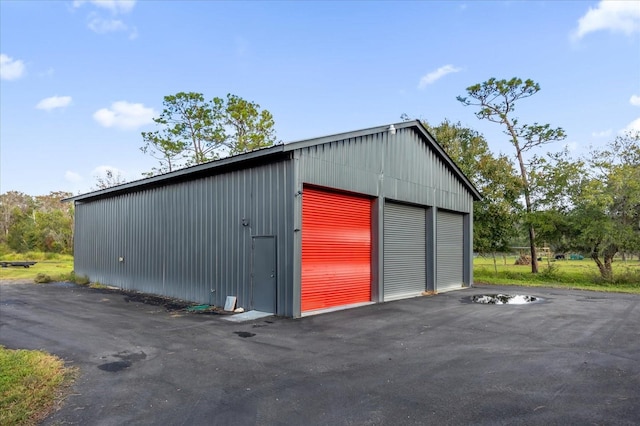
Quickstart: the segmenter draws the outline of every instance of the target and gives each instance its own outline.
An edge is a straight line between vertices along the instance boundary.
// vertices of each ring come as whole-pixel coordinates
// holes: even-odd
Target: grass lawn
[[[7,261],[36,261],[37,263],[29,268],[19,267],[14,267],[0,268],[0,280],[25,280],[33,282],[37,274],[46,274],[54,280],[67,280],[73,268],[73,257],[69,255],[55,255],[40,253],[28,253],[26,254],[7,254],[0,256],[0,260]]]
[[[0,401],[0,425],[36,425],[48,415],[62,396],[64,390],[72,382],[75,369],[64,367],[64,361],[54,356],[41,351],[17,350],[9,350],[0,345]]]
[[[596,265],[591,259],[577,260],[560,260],[548,262],[544,259],[538,263],[540,272],[536,275],[531,274],[529,265],[515,265],[516,256],[507,256],[506,260],[502,257],[497,257],[497,274],[494,269],[493,258],[489,257],[478,257],[474,259],[474,281],[479,284],[487,284],[536,286],[583,289],[587,290],[620,292],[640,294],[640,260],[624,261],[615,258],[614,264],[614,282],[607,282],[602,280]]]

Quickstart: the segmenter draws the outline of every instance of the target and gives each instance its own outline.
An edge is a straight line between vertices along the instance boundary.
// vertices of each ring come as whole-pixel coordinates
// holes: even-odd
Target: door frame
[[[256,253],[255,248],[255,241],[258,239],[264,240],[268,239],[272,240],[273,250],[273,277],[274,281],[273,286],[273,314],[277,314],[278,304],[278,267],[277,244],[277,237],[274,235],[253,235],[251,238],[251,267],[250,276],[251,280],[250,295],[250,308],[255,310],[255,300],[254,302],[256,280],[255,277],[255,257]]]

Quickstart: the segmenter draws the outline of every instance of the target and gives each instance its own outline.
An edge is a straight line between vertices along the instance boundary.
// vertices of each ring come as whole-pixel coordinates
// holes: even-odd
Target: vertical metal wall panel
[[[436,217],[438,208],[432,207],[426,209],[426,287],[427,291],[435,291],[436,287],[436,267],[437,263],[436,248],[436,240],[437,232],[436,225],[437,221]]]
[[[426,289],[426,215],[425,208],[407,205],[385,202],[384,215],[384,297],[385,301],[417,296]]]
[[[459,179],[432,150],[417,132],[411,129],[399,129],[394,136],[387,131],[306,147],[300,149],[300,161],[297,185],[307,183],[410,203],[468,213],[473,210],[473,196],[464,186]]]
[[[374,196],[378,194],[378,180],[381,172],[383,151],[382,153],[383,140],[387,137],[385,132],[361,137],[347,139],[301,149],[299,170],[298,183],[311,183],[322,186]]]
[[[222,305],[227,295],[237,296],[240,305],[250,298],[251,272],[251,235],[277,235],[278,261],[278,314],[291,316],[292,274],[287,270],[291,265],[293,227],[291,223],[293,213],[290,162],[280,161],[264,165],[91,201],[83,201],[76,204],[75,270],[79,274],[87,275],[93,280],[123,288],[170,296],[195,302]]]
[[[468,214],[463,217],[464,226],[463,230],[464,250],[464,256],[463,263],[464,267],[463,276],[463,281],[465,285],[471,285],[473,282],[473,230],[472,215]]]
[[[440,210],[437,213],[437,236],[436,241],[437,263],[436,291],[445,291],[462,287],[464,280],[463,274],[464,270],[464,252],[463,221],[464,215]]]

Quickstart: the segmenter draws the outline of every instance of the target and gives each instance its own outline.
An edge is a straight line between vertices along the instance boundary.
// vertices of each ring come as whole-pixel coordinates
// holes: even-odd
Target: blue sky
[[[55,1],[4,1],[0,1],[0,133],[1,151],[0,192],[18,190],[35,196],[53,191],[88,192],[106,167],[118,171],[126,180],[135,180],[154,166],[154,159],[141,153],[141,132],[155,129],[151,119],[161,111],[163,96],[183,91],[201,92],[207,99],[232,93],[259,104],[274,114],[278,139],[286,142],[397,122],[403,113],[436,124],[447,118],[483,132],[493,152],[513,153],[498,124],[478,121],[472,107],[463,107],[456,99],[469,86],[492,78],[528,77],[541,84],[542,92],[518,104],[516,114],[522,123],[540,122],[565,128],[568,136],[565,142],[549,149],[556,150],[567,144],[575,156],[587,154],[590,146],[602,146],[626,129],[640,129],[640,1],[538,1],[359,2]]]

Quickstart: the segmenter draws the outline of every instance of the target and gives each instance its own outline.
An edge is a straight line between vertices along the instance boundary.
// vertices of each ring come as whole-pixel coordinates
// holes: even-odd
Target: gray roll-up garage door
[[[384,209],[384,301],[416,296],[426,289],[426,216],[424,208],[386,202]]]
[[[463,250],[464,246],[463,241],[463,215],[444,211],[438,211],[436,229],[437,227],[436,258],[437,262],[436,273],[436,291],[443,291],[460,288],[463,282]]]

